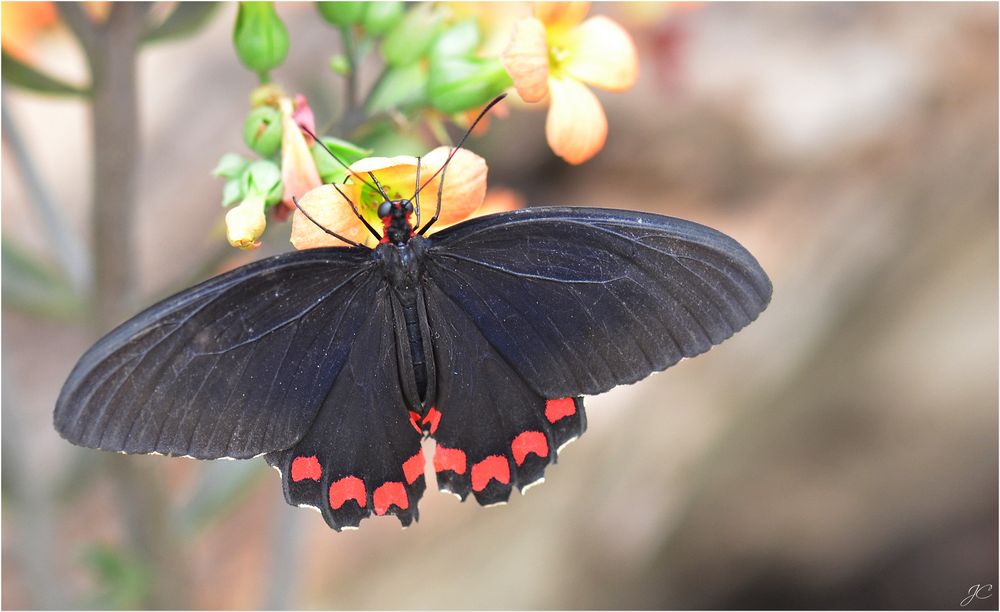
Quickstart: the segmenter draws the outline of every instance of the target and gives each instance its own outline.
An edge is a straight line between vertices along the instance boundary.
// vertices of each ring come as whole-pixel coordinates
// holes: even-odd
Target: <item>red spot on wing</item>
[[[385,482],[375,490],[373,494],[373,501],[375,513],[380,516],[385,514],[392,505],[396,505],[400,509],[405,511],[408,507],[408,499],[403,482]]]
[[[298,482],[307,479],[319,481],[322,475],[322,469],[316,456],[299,456],[294,459],[291,465],[290,475],[293,482]]]
[[[548,457],[548,445],[544,433],[536,431],[527,431],[518,435],[512,442],[511,448],[515,461],[517,465],[522,465],[526,457],[529,453],[533,453],[540,457]]]
[[[436,432],[441,418],[441,413],[434,407],[432,406],[422,421],[422,424],[429,426],[429,431],[432,435]]]
[[[466,456],[463,450],[446,448],[441,446],[436,447],[434,457],[434,463],[435,471],[438,472],[449,470],[453,471],[458,474],[464,474],[466,470]]]
[[[415,455],[406,461],[403,465],[404,474],[407,484],[411,484],[424,473],[425,459],[422,451],[418,451]]]
[[[331,507],[335,510],[340,508],[346,501],[354,499],[363,509],[366,505],[366,494],[364,482],[360,478],[353,476],[348,476],[332,483],[329,490],[329,499]]]
[[[410,419],[411,424],[415,430],[419,433],[423,433],[421,428],[419,424],[420,418],[420,414],[415,411],[409,411]]]
[[[546,401],[545,416],[550,423],[554,423],[562,418],[576,414],[576,408],[574,400],[570,397],[558,399],[550,399]]]
[[[482,491],[489,483],[493,478],[505,485],[510,482],[510,476],[509,463],[506,457],[499,455],[492,455],[473,465],[471,475],[473,491]]]

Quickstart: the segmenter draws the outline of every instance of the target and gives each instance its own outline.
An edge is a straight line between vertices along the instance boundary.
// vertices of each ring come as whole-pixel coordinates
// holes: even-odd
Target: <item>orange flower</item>
[[[30,57],[32,47],[40,31],[54,24],[58,18],[55,6],[52,2],[3,2],[0,22],[0,28],[3,50],[21,59],[26,59]]]
[[[589,4],[573,3],[536,3],[535,16],[524,18],[517,22],[511,39],[501,58],[521,98],[527,102],[539,102],[549,97],[550,105],[546,123],[547,141],[555,153],[571,164],[579,164],[590,159],[604,146],[607,133],[607,120],[600,102],[586,84],[615,92],[627,90],[633,86],[638,76],[638,54],[631,36],[618,24],[602,15],[584,20]]]
[[[465,149],[459,149],[446,169],[440,216],[434,228],[458,222],[473,213],[484,201],[488,168],[483,158]],[[298,202],[315,220],[332,231],[357,242],[373,241],[373,237],[355,216],[346,200],[333,186],[325,185],[308,193]],[[367,173],[372,172],[391,199],[409,199],[416,189],[417,158],[410,156],[364,158],[351,165],[351,169],[368,180]],[[343,246],[343,242],[324,232],[297,210],[293,215],[291,242],[296,249],[303,249],[330,246]],[[355,205],[372,226],[378,229],[383,226],[375,212],[382,199],[380,194],[351,176],[340,189]],[[426,223],[433,215],[438,205],[437,197],[441,174],[420,191],[421,223]],[[451,149],[447,147],[438,147],[421,158],[420,165],[421,184],[433,175],[444,163]]]

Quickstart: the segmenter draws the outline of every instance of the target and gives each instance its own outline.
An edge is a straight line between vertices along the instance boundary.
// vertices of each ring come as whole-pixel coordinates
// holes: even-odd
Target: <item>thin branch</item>
[[[89,258],[80,239],[69,227],[50,191],[41,177],[21,136],[19,127],[11,115],[5,94],[0,93],[0,113],[3,130],[3,140],[20,172],[32,203],[29,208],[38,214],[38,220],[48,237],[52,249],[77,294],[86,294],[91,282],[91,271]]]
[[[93,22],[84,9],[82,3],[72,2],[56,2],[61,19],[69,28],[82,47],[89,60],[96,44],[99,31],[99,26]]]

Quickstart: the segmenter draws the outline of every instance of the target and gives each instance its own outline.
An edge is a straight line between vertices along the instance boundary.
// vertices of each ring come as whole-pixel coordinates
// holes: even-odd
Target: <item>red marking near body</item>
[[[421,423],[429,426],[429,433],[434,434],[440,422],[441,414],[435,407],[431,407],[427,414],[424,417]]]
[[[382,218],[383,224],[383,235],[379,242],[382,244],[389,242],[388,231],[389,226],[391,222],[391,214]]]
[[[540,457],[548,457],[548,445],[544,433],[536,431],[525,431],[517,436],[512,442],[511,448],[516,464],[520,466],[523,464],[526,457],[529,453],[533,453]]]
[[[499,455],[492,455],[473,465],[471,477],[472,479],[472,487],[474,491],[482,491],[489,483],[493,478],[504,485],[510,483],[510,473],[508,461],[506,457]]]
[[[364,483],[360,478],[353,476],[348,476],[334,482],[330,485],[329,496],[330,505],[335,510],[339,509],[346,501],[354,499],[363,509],[366,505],[366,492]]]
[[[458,474],[464,474],[466,470],[466,456],[463,450],[446,448],[441,446],[436,447],[434,457],[434,463],[435,471],[438,472],[449,470],[453,471]]]
[[[576,409],[574,399],[569,397],[558,399],[550,399],[546,401],[545,416],[550,423],[554,423],[562,418],[576,414]]]
[[[374,491],[373,498],[375,513],[380,516],[385,514],[392,505],[396,505],[400,509],[405,511],[408,507],[408,498],[403,483],[399,482],[385,482]]]
[[[418,478],[423,475],[425,466],[425,459],[422,451],[418,451],[415,455],[403,463],[403,468],[404,474],[407,484],[411,484]]]
[[[419,424],[420,418],[420,414],[415,411],[409,411],[410,419],[411,424],[418,433],[423,433],[421,428]]]
[[[294,459],[291,465],[291,478],[294,482],[298,482],[307,479],[319,481],[322,475],[322,469],[316,456],[299,456]]]

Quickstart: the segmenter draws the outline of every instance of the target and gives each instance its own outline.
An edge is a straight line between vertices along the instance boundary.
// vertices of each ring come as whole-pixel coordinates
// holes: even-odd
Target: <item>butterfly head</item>
[[[384,201],[379,207],[377,213],[383,223],[383,236],[381,241],[398,245],[405,244],[414,233],[410,218],[415,209],[411,200],[394,200],[392,201]]]

